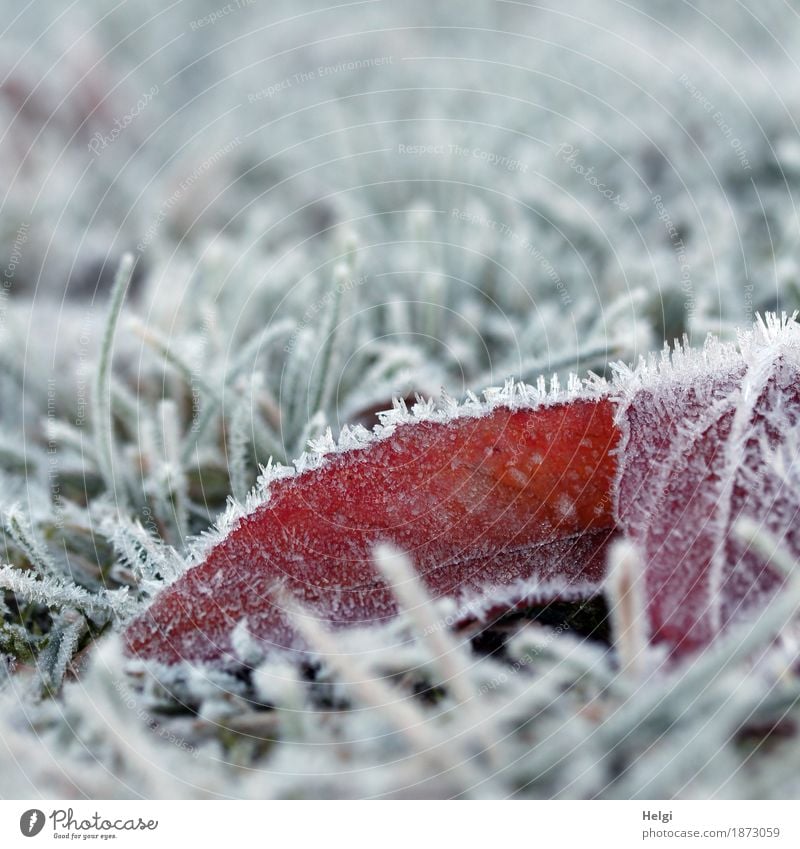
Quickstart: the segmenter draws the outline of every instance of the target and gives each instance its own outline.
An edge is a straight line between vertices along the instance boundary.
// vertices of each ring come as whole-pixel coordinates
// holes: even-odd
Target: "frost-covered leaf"
[[[780,581],[772,569],[732,533],[736,520],[746,517],[785,539],[791,552],[800,552],[794,524],[800,504],[793,461],[786,457],[788,438],[795,438],[800,414],[798,325],[792,320],[770,318],[742,336],[738,347],[710,340],[700,353],[685,347],[643,363],[634,372],[620,366],[615,384],[597,383],[581,392],[575,382],[565,394],[554,379],[549,396],[542,381],[536,389],[514,384],[486,392],[486,404],[472,397],[462,408],[446,397],[440,406],[420,400],[409,414],[401,401],[372,436],[362,428],[344,428],[337,445],[329,431],[310,443],[312,451],[296,459],[294,477],[281,471],[242,507],[234,501],[219,534],[186,575],[127,632],[130,651],[168,661],[230,657],[232,633],[246,616],[253,635],[269,647],[296,648],[293,632],[272,593],[278,580],[309,609],[330,623],[350,625],[381,621],[396,614],[395,601],[374,569],[370,553],[376,544],[391,542],[410,554],[429,592],[456,600],[474,614],[505,610],[523,600],[541,602],[590,596],[599,590],[605,567],[605,544],[618,528],[642,550],[645,588],[637,593],[648,613],[651,640],[679,654],[706,646],[727,625],[764,605]]]
[[[580,597],[597,592],[603,572],[605,546],[614,528],[610,492],[615,465],[610,453],[616,438],[610,403],[591,392],[558,392],[512,384],[488,394],[485,404],[471,399],[462,408],[447,399],[441,407],[419,403],[410,414],[401,406],[385,415],[376,433],[347,429],[338,447],[329,435],[313,444],[321,453],[306,454],[296,462],[298,473],[287,477],[283,471],[241,511],[234,506],[217,542],[199,556],[199,563],[168,589],[126,633],[130,652],[172,663],[183,658],[209,661],[237,654],[231,637],[246,616],[249,633],[267,648],[296,648],[295,634],[272,594],[277,582],[323,620],[333,625],[378,623],[396,614],[396,600],[376,571],[372,557],[375,544],[392,543],[410,554],[429,593],[455,598],[473,616],[518,602]]]
[[[735,522],[744,517],[774,533],[794,555],[800,555],[800,536],[797,525],[800,500],[786,461],[786,443],[796,445],[800,416],[800,326],[793,320],[770,318],[740,338],[739,347],[710,340],[701,352],[682,348],[621,375],[622,399],[615,417],[622,433],[618,487],[618,519],[623,532],[638,542],[644,552],[646,592],[652,639],[680,653],[705,646],[726,626],[762,608],[781,581],[769,564],[733,532]]]

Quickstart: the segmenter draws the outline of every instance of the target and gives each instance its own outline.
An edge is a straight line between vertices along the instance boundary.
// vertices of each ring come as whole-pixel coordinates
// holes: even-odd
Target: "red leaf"
[[[308,608],[332,625],[376,623],[397,613],[393,595],[377,574],[371,558],[374,544],[386,540],[409,552],[429,592],[486,608],[507,601],[584,597],[599,591],[605,564],[604,548],[614,528],[611,487],[616,465],[610,453],[617,439],[609,400],[581,397],[570,402],[540,403],[533,409],[494,408],[491,412],[463,409],[456,417],[400,423],[363,447],[326,455],[320,468],[270,483],[268,501],[240,520],[200,563],[157,597],[147,612],[127,629],[126,642],[131,653],[169,663],[182,659],[215,660],[231,654],[231,631],[245,617],[251,634],[269,647],[290,648],[299,645],[281,611],[269,595],[277,579]]]
[[[772,319],[741,339],[741,350],[710,340],[703,352],[679,351],[670,363],[653,361],[622,382],[625,389],[616,418],[622,433],[617,498],[620,529],[639,543],[645,557],[645,580],[652,641],[665,643],[678,655],[707,646],[723,629],[761,609],[782,581],[775,571],[738,538],[735,523],[745,517],[771,531],[800,557],[800,530],[797,526],[800,492],[786,477],[773,455],[780,447],[796,446],[800,418],[799,325]]]
[[[676,657],[707,646],[724,628],[764,606],[781,582],[778,574],[736,536],[736,522],[744,517],[769,529],[800,557],[800,325],[772,318],[741,338],[740,349],[711,340],[701,352],[682,350],[622,373],[606,396],[583,396],[531,405],[530,390],[508,388],[487,410],[474,401],[459,411],[388,426],[363,446],[335,450],[318,468],[271,483],[268,500],[245,516],[126,632],[129,651],[166,662],[218,659],[230,655],[232,630],[244,618],[252,635],[281,650],[300,646],[270,593],[277,579],[309,609],[334,626],[377,622],[396,614],[395,600],[372,566],[372,549],[377,542],[392,542],[409,553],[431,595],[451,597],[477,611],[501,610],[521,601],[537,603],[590,596],[602,589],[606,545],[617,529],[638,543],[644,557],[645,599],[652,641],[666,644]]]

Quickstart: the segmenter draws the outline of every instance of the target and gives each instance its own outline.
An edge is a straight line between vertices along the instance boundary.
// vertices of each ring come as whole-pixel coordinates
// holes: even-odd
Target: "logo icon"
[[[41,810],[35,809],[31,809],[24,812],[20,819],[20,829],[23,835],[29,837],[33,837],[39,834],[42,830],[45,824],[45,815]]]

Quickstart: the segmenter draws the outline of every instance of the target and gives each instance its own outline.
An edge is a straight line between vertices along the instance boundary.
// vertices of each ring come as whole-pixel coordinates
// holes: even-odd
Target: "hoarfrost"
[[[787,316],[760,318],[752,330],[740,335],[738,348],[709,340],[701,352],[682,346],[669,356],[641,363],[636,370],[619,370],[617,389],[620,400],[616,419],[622,434],[617,490],[618,518],[622,530],[641,545],[646,561],[646,585],[653,637],[681,650],[703,647],[732,623],[762,608],[781,582],[773,569],[734,534],[735,522],[745,518],[777,535],[794,555],[800,554],[797,516],[800,505],[797,490],[786,479],[787,446],[796,445],[800,411],[800,325]]]

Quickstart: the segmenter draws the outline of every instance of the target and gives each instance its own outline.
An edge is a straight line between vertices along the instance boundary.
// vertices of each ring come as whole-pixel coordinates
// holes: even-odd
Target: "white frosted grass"
[[[10,728],[3,739],[31,762],[30,778],[53,793],[66,793],[64,781],[96,794],[113,770],[113,794],[174,798],[214,794],[250,798],[302,795],[406,795],[421,783],[432,795],[448,795],[472,788],[479,797],[517,793],[539,797],[647,797],[648,791],[658,795],[745,797],[756,786],[762,795],[783,797],[794,781],[777,755],[751,764],[732,738],[743,722],[792,712],[797,698],[753,656],[769,657],[775,650],[772,640],[789,613],[797,614],[797,586],[761,615],[757,626],[727,636],[722,645],[698,658],[696,666],[672,675],[646,678],[637,688],[622,686],[602,647],[531,624],[509,643],[508,662],[476,657],[467,674],[483,694],[476,703],[482,723],[497,739],[496,757],[504,766],[490,777],[455,744],[449,713],[414,702],[400,683],[389,685],[385,670],[418,665],[422,657],[398,657],[396,629],[369,629],[369,652],[364,654],[363,634],[324,631],[313,617],[294,609],[295,625],[328,668],[328,676],[370,710],[346,709],[334,723],[305,700],[312,684],[297,684],[294,671],[269,661],[254,673],[264,696],[272,695],[283,706],[274,717],[279,726],[224,695],[241,691],[241,683],[211,671],[161,668],[166,693],[197,694],[219,718],[200,727],[159,714],[159,686],[141,692],[115,677],[122,664],[120,647],[111,640],[92,666],[95,672],[65,686],[62,707],[40,711],[37,740]],[[283,738],[269,759],[240,771],[232,764],[263,735]],[[756,545],[794,575],[798,567],[760,531],[751,529]],[[242,728],[243,739],[226,755],[218,739],[234,727]],[[128,729],[136,715],[158,717],[163,730],[155,735],[143,725]],[[410,749],[392,749],[385,725],[399,730]],[[344,773],[338,756],[343,740],[353,759]],[[18,702],[6,692],[0,713],[7,716]],[[616,777],[611,763],[626,765]],[[771,765],[782,767],[772,774],[761,771]],[[430,683],[448,684],[437,674]],[[52,771],[53,758],[65,765]]]
[[[636,675],[620,676],[607,652],[573,637],[530,625],[508,643],[505,663],[446,651],[454,638],[433,626],[442,616],[417,583],[398,582],[417,637],[399,653],[396,632],[369,633],[369,661],[354,661],[363,650],[365,635],[322,632],[307,621],[303,633],[328,664],[332,677],[371,709],[350,711],[338,724],[318,723],[317,707],[289,681],[284,688],[254,647],[244,622],[238,624],[233,645],[243,663],[259,666],[253,674],[256,689],[284,703],[273,719],[255,712],[242,701],[242,684],[182,665],[158,674],[183,699],[200,700],[200,733],[165,717],[164,728],[182,728],[208,762],[191,776],[181,764],[186,755],[156,735],[152,750],[154,776],[142,764],[126,771],[113,739],[119,732],[102,722],[93,727],[87,743],[100,771],[113,762],[118,790],[175,796],[217,793],[244,796],[342,792],[346,795],[405,794],[420,781],[434,794],[568,796],[621,796],[652,792],[712,793],[718,786],[745,796],[755,768],[738,754],[730,735],[751,717],[793,711],[791,694],[772,685],[770,668],[787,665],[778,659],[750,670],[752,652],[771,657],[775,628],[763,623],[735,643],[733,631],[719,647],[703,655],[678,679],[663,674],[660,654],[649,649],[643,669],[633,561],[618,550],[609,585],[618,665]],[[58,689],[87,624],[71,610],[99,621],[124,622],[163,586],[204,557],[244,517],[268,502],[271,483],[323,467],[333,455],[368,449],[405,426],[487,415],[497,408],[530,409],[576,400],[609,397],[624,406],[642,387],[701,385],[709,372],[733,373],[798,347],[793,319],[767,317],[733,344],[709,339],[699,352],[682,345],[628,368],[616,365],[614,379],[547,376],[528,384],[510,380],[479,395],[468,390],[460,403],[443,391],[438,399],[396,400],[371,430],[360,424],[327,427],[322,409],[299,435],[313,434],[307,449],[289,467],[269,458],[252,490],[246,491],[243,453],[232,473],[239,483],[215,530],[193,537],[181,553],[99,498],[91,506],[87,522],[73,505],[66,510],[82,533],[97,531],[112,544],[117,557],[111,575],[132,574],[134,590],[94,590],[46,576],[61,565],[38,539],[35,523],[19,515],[11,538],[35,569],[32,575],[10,566],[0,569],[0,583],[24,598],[56,611],[51,638],[39,651],[41,683]],[[191,444],[199,457],[196,438],[175,429],[179,418],[173,405],[155,406],[161,431],[145,425],[143,449],[152,471],[146,481],[151,505],[170,505]],[[275,744],[277,749],[249,780],[234,779],[222,762],[258,759],[256,743],[229,728],[270,729],[274,722],[301,745],[314,740],[325,744],[314,756],[315,779],[291,777],[293,753],[288,742]],[[405,678],[411,668],[424,678],[426,691],[440,685],[455,704],[426,707],[401,688],[384,683],[387,673]],[[325,777],[337,773],[336,752],[346,739],[358,740],[358,766],[343,785]],[[60,757],[75,757],[75,750],[64,747],[64,714],[36,720]],[[790,438],[769,455],[769,462],[789,483],[797,479]],[[385,723],[403,731],[411,756],[383,748]],[[533,583],[508,590],[535,603],[558,589]],[[673,723],[680,755],[666,758],[661,744]],[[128,444],[115,458],[126,478],[134,478],[125,465],[137,455]],[[25,640],[26,630],[6,626],[4,640]],[[183,539],[169,507],[156,512]],[[64,789],[43,764],[37,780]],[[622,757],[628,767],[613,781],[609,764]],[[101,774],[90,772],[82,787],[102,787]],[[694,778],[683,790],[675,785],[688,769]],[[134,407],[123,399],[116,414],[128,417]],[[61,687],[69,702],[74,686],[94,686],[83,681]],[[489,749],[497,770],[474,752]],[[241,416],[253,402],[241,388]],[[710,732],[702,717],[710,713],[719,720]],[[476,613],[491,599],[468,599]],[[178,370],[185,382],[192,374],[188,360]],[[74,433],[70,449],[80,448],[80,433]],[[731,694],[736,679],[750,684]],[[159,710],[164,696],[148,696]],[[221,373],[213,379],[222,387],[227,379]],[[267,763],[288,773],[277,777]]]
[[[452,697],[465,734],[479,741],[482,755],[492,769],[497,767],[494,743],[487,728],[483,726],[477,702],[477,693],[471,679],[472,660],[468,645],[458,641],[439,616],[408,555],[390,544],[380,544],[374,549],[374,561],[399,603],[400,607],[414,627],[414,634],[427,649],[438,679]]]
[[[43,688],[53,693],[58,692],[62,685],[68,668],[77,650],[81,639],[88,630],[87,621],[82,617],[74,617],[74,621],[67,622],[61,627],[55,625],[53,635],[45,650],[41,652],[37,660],[37,666],[40,671],[41,681]]]
[[[751,622],[733,629],[688,665],[683,665],[667,676],[650,674],[615,707],[609,705],[596,725],[583,729],[585,737],[566,731],[581,721],[575,718],[565,720],[564,729],[545,738],[524,761],[525,770],[537,780],[559,772],[571,774],[574,754],[581,747],[588,747],[592,753],[589,759],[593,771],[607,765],[610,758],[630,764],[631,774],[598,784],[595,791],[597,795],[624,798],[653,796],[679,794],[686,780],[708,769],[714,779],[693,790],[697,794],[717,792],[731,777],[731,768],[740,769],[747,764],[733,750],[734,733],[750,720],[758,707],[763,704],[775,682],[769,683],[752,668],[752,657],[771,652],[770,643],[800,609],[800,583],[795,579],[788,591],[780,595]],[[794,574],[799,574],[793,559],[774,546],[774,541],[758,532],[754,536],[761,550]],[[747,792],[740,779],[734,778],[722,796]],[[720,724],[707,725],[710,713]],[[796,691],[788,703],[796,705]],[[773,785],[775,794],[781,795],[779,785]]]
[[[465,652],[464,647],[443,624],[420,580],[418,574],[408,556],[394,546],[383,544],[376,547],[374,553],[375,564],[400,604],[401,608],[413,625],[416,633],[429,645],[433,662],[437,665],[439,678],[448,688],[457,702],[465,705],[474,701],[475,693],[467,683],[469,679],[470,652]]]
[[[97,457],[101,473],[108,491],[124,502],[127,496],[115,480],[115,448],[113,435],[111,373],[115,334],[135,265],[133,254],[126,254],[121,260],[113,284],[109,309],[101,344],[94,388],[94,396],[95,406],[93,418],[93,426]]]
[[[3,523],[6,530],[13,542],[42,576],[46,576],[59,580],[64,578],[65,574],[57,564],[49,551],[36,536],[30,522],[17,503],[3,510]]]
[[[709,371],[737,370],[759,358],[758,347],[791,349],[792,327],[778,318],[747,331],[735,348],[736,327],[777,300],[795,305],[798,297],[796,203],[791,180],[798,172],[796,69],[783,50],[767,50],[768,33],[788,44],[800,31],[797,16],[785,4],[757,8],[764,27],[726,4],[704,4],[710,27],[697,29],[697,9],[685,5],[630,15],[595,0],[579,0],[569,17],[514,4],[418,5],[431,20],[414,46],[448,60],[417,60],[399,35],[415,12],[408,4],[368,4],[354,12],[316,8],[289,27],[270,25],[296,13],[288,0],[256,5],[225,26],[234,49],[219,49],[215,27],[194,34],[202,40],[203,65],[181,48],[159,51],[159,62],[128,64],[186,30],[185,9],[142,0],[106,15],[101,0],[85,0],[83,14],[98,21],[90,51],[101,56],[125,34],[127,57],[88,69],[70,34],[50,23],[63,11],[57,0],[41,0],[37,13],[15,21],[8,35],[11,91],[21,91],[26,106],[0,97],[4,236],[22,256],[0,332],[0,487],[4,504],[24,503],[23,533],[6,534],[14,573],[24,573],[24,588],[41,600],[44,576],[74,574],[46,586],[44,603],[56,615],[51,647],[47,635],[3,624],[2,646],[27,640],[54,659],[72,643],[64,634],[81,591],[98,600],[92,616],[106,617],[100,582],[129,585],[128,603],[141,606],[268,498],[270,481],[317,468],[333,453],[364,449],[411,421],[484,414],[495,404],[549,403],[537,373],[570,370],[610,376],[609,360],[633,361],[663,335],[689,333],[694,345],[708,330],[724,334],[697,352],[686,343],[615,376],[589,380],[580,390],[623,402],[642,386],[694,385],[701,392]],[[595,728],[604,701],[582,702],[583,687],[604,681],[608,700],[623,700],[625,686],[598,647],[529,627],[511,645],[539,646],[530,678],[521,670],[481,697],[510,719],[536,716],[532,734],[552,734],[564,767],[528,784],[522,761],[512,771],[522,794],[590,795],[606,786],[608,762]],[[158,737],[158,766],[129,771],[101,725],[88,737],[86,750],[62,748],[65,721],[56,708],[40,733],[51,736],[52,752],[16,731],[20,711],[41,719],[46,706],[12,699],[2,709],[2,744],[30,766],[31,785],[19,771],[0,774],[4,796],[51,783],[59,795],[76,793],[58,763],[87,757],[72,777],[89,793],[203,793],[167,778],[177,748]],[[390,793],[414,783],[416,765],[366,768],[380,762],[380,742],[365,742],[354,774],[334,786],[335,750],[314,751],[319,779],[290,777],[298,752],[278,743],[265,759],[276,771],[246,779],[225,767],[226,745],[205,727],[215,762],[195,772],[210,794]],[[292,76],[298,43],[312,66],[338,64],[356,18],[373,54],[395,59],[365,73],[338,72],[269,99],[270,120],[247,97],[263,89],[263,57],[268,50],[276,79]],[[788,764],[798,760],[795,740],[730,773],[722,753],[692,792],[718,787],[746,796],[800,793]],[[137,244],[163,209],[167,217],[149,236],[130,299],[114,285],[109,316],[86,302],[98,262],[114,262],[122,246]],[[527,170],[507,170],[467,158],[399,156],[396,143],[443,139],[518,160]],[[87,171],[85,134],[122,115],[156,81],[160,93]],[[249,371],[265,378],[252,401],[252,432],[227,462],[232,407],[227,402]],[[369,726],[362,715],[327,724],[313,713],[302,728],[314,740],[357,739]],[[156,422],[165,385],[179,412],[179,461],[161,444]],[[770,473],[797,491],[796,434],[768,453]],[[306,315],[344,262],[356,282],[334,310]],[[163,205],[196,164],[240,134],[244,137],[169,209]],[[604,198],[558,151],[571,144],[577,160],[625,200],[626,211]],[[651,52],[618,48],[666,38],[673,63],[689,81],[653,64]],[[788,624],[758,669],[786,669],[795,625]],[[691,91],[713,102],[750,159],[746,165]],[[465,402],[400,403],[371,431],[370,412],[395,396]],[[51,440],[58,446],[58,483],[72,480],[57,512],[49,472]],[[483,657],[471,670],[479,688],[509,667]],[[509,740],[504,755],[511,765],[531,746],[530,735]],[[375,663],[395,670],[402,656],[377,642]],[[265,465],[261,480],[249,491],[248,453]],[[732,38],[759,66],[749,73],[729,48]],[[143,350],[128,329],[135,317],[149,336]],[[534,600],[555,590],[544,585],[514,588]],[[653,740],[639,727],[630,749],[645,751]],[[233,493],[217,532],[202,533]],[[334,635],[356,652],[363,634]],[[406,661],[424,663],[426,653],[405,645]],[[82,411],[79,375],[89,382],[89,405]],[[57,387],[55,416],[48,400],[49,377]],[[722,704],[728,673],[712,686]],[[508,390],[508,374],[533,386]],[[156,517],[175,549],[157,539]],[[87,115],[85,105],[102,97],[103,109]],[[157,17],[158,27],[140,28],[142,18]],[[426,121],[396,120],[416,110]],[[41,123],[57,103],[59,120]],[[143,457],[151,464],[141,493]]]
[[[664,717],[675,719],[687,718],[691,709],[701,715],[703,703],[719,699],[719,692],[727,692],[724,682],[731,669],[747,660],[752,654],[767,651],[770,644],[800,611],[800,572],[791,557],[781,551],[770,538],[760,531],[752,537],[752,543],[769,554],[770,561],[791,573],[791,580],[782,592],[747,622],[741,623],[720,638],[689,665],[680,666],[662,682],[639,689],[637,696],[619,710],[599,732],[611,749],[629,739],[637,726]]]
[[[486,777],[462,744],[448,736],[437,735],[434,721],[409,698],[380,679],[353,654],[341,652],[333,635],[322,627],[314,616],[302,610],[294,599],[284,591],[277,589],[277,596],[292,624],[308,643],[316,654],[335,670],[363,703],[380,712],[381,716],[403,734],[409,742],[414,757],[419,758],[434,775],[442,776],[445,787],[451,780],[455,783],[458,793],[469,796],[474,788],[480,787],[479,797],[492,796],[490,784],[487,788]]]
[[[249,432],[252,428],[252,409],[251,402],[252,392],[246,392],[243,387],[238,387],[239,390],[232,400],[232,410],[230,414],[227,432],[226,448],[231,484],[231,491],[234,498],[244,502],[251,487],[248,481],[251,465],[250,456],[250,449],[251,441]]]
[[[644,562],[640,551],[630,540],[622,539],[614,542],[609,553],[608,568],[605,587],[614,638],[621,674],[629,675],[636,679],[641,679],[650,658]]]
[[[0,588],[8,590],[26,601],[58,608],[72,608],[83,611],[90,615],[96,613],[119,616],[125,619],[135,608],[135,602],[129,598],[127,586],[117,590],[103,589],[93,592],[72,582],[66,582],[57,578],[45,576],[37,577],[22,571],[14,566],[7,564],[0,566]]]
[[[800,614],[800,570],[797,563],[782,547],[780,541],[750,520],[740,520],[736,531],[770,563],[779,567],[788,583],[769,605],[723,638],[696,661],[693,668],[682,669],[672,677],[674,684],[665,691],[657,687],[663,698],[662,705],[640,715],[646,717],[659,709],[671,712],[673,721],[686,729],[669,735],[669,742],[654,747],[654,756],[648,759],[642,756],[616,791],[620,798],[662,798],[674,792],[691,797],[694,783],[699,783],[703,772],[718,776],[741,768],[725,746],[773,695],[773,690],[786,689],[786,683],[777,678],[767,687],[756,662],[770,652],[770,644]],[[785,700],[784,713],[800,699],[800,689],[795,682]],[[749,669],[732,668],[738,661],[749,656]],[[695,715],[700,719],[692,725],[691,718]]]
[[[99,529],[114,547],[117,557],[117,565],[130,569],[135,578],[138,590],[146,597],[150,597],[174,581],[184,571],[185,565],[175,549],[148,533],[138,520],[132,521],[110,509],[99,517]]]

